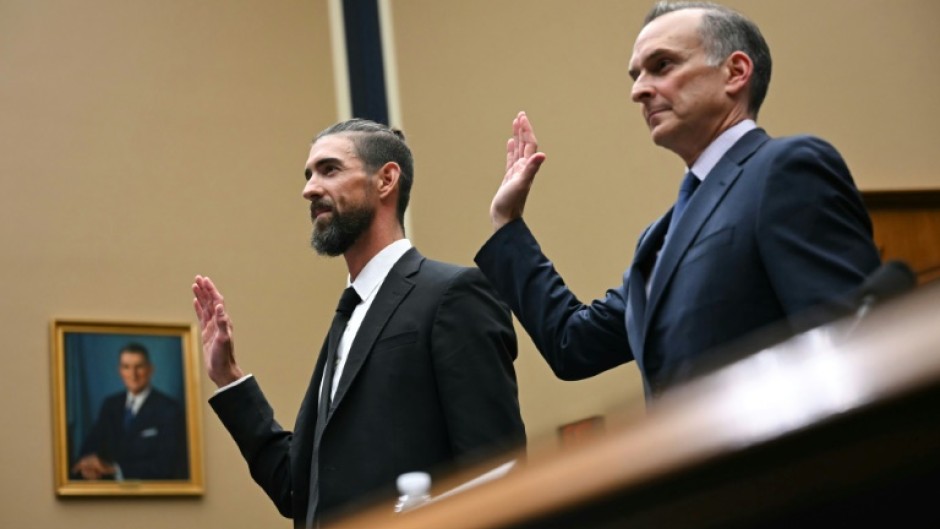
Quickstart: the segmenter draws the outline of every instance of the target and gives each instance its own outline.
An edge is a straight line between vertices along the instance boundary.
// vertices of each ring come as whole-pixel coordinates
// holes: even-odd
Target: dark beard
[[[345,253],[369,227],[374,217],[375,211],[367,206],[360,206],[341,214],[334,209],[332,212],[333,218],[324,228],[320,229],[315,221],[311,241],[311,245],[320,256],[324,255],[334,257]]]

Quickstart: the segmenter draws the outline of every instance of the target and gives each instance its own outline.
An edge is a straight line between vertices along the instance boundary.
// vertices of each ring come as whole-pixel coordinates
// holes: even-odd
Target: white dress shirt
[[[726,130],[706,148],[694,163],[691,170],[702,183],[715,166],[734,144],[738,142],[746,133],[756,128],[756,123],[750,119],[745,119]]]
[[[362,270],[354,282],[350,283],[351,278],[347,277],[347,286],[352,286],[362,300],[353,311],[338,345],[337,358],[337,365],[335,369],[331,391],[331,398],[335,395],[352,343],[367,312],[390,270],[413,245],[408,239],[400,239],[388,245],[371,259]],[[215,395],[241,383],[253,375],[249,373],[237,380],[216,390]],[[318,394],[322,394],[322,379],[321,381]]]
[[[136,416],[147,398],[151,391],[151,387],[149,386],[136,395],[129,392],[127,394],[125,408],[130,408],[133,415]]]
[[[412,247],[412,243],[407,239],[400,239],[387,246],[371,259],[352,283],[347,279],[347,286],[352,286],[360,297],[362,301],[356,306],[339,341],[337,352],[336,365],[332,382],[331,399],[335,396],[336,390],[340,381],[351,346],[366,315],[379,289],[391,269],[406,252]]]

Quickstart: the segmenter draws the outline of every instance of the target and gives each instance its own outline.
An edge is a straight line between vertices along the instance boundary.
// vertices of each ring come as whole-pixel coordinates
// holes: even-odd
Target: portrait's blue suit
[[[104,400],[93,428],[83,443],[80,456],[95,454],[104,461],[118,464],[124,479],[171,480],[188,478],[188,460],[186,444],[185,418],[180,404],[172,398],[152,387],[150,393],[126,429],[124,422],[126,392],[115,393]]]
[[[807,136],[772,139],[760,128],[747,133],[725,154],[696,191],[664,246],[664,239],[672,214],[672,209],[648,227],[637,244],[633,262],[623,277],[623,282],[589,305],[583,304],[568,289],[521,218],[504,226],[491,237],[476,256],[477,264],[512,309],[558,377],[565,379],[583,379],[634,359],[641,373],[648,399],[710,367],[724,347],[768,328],[783,326],[795,333],[844,313],[847,297],[881,262],[873,242],[870,220],[846,165],[837,151],[824,141]]]

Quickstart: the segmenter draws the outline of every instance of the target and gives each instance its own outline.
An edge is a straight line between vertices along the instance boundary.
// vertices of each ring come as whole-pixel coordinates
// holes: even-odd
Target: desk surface
[[[751,355],[681,387],[659,400],[645,416],[625,421],[598,438],[567,449],[540,449],[503,477],[402,514],[393,515],[388,505],[376,506],[329,526],[344,529],[374,528],[451,529],[585,527],[795,527],[821,523],[889,523],[893,526],[940,526],[940,513],[933,506],[940,492],[940,284],[931,284],[874,310],[859,325],[847,320],[817,329]]]

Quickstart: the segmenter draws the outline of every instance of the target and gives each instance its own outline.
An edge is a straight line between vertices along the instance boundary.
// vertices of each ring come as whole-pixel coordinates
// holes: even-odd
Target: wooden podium
[[[875,309],[862,320],[849,319],[814,330],[748,356],[678,388],[651,407],[647,415],[610,427],[605,435],[569,448],[530,450],[530,457],[501,477],[442,498],[405,513],[393,514],[390,504],[375,505],[327,526],[345,529],[374,528],[392,529],[653,528],[719,528],[866,527],[940,527],[940,283],[935,282]],[[485,465],[439,486],[451,487],[489,469]]]

